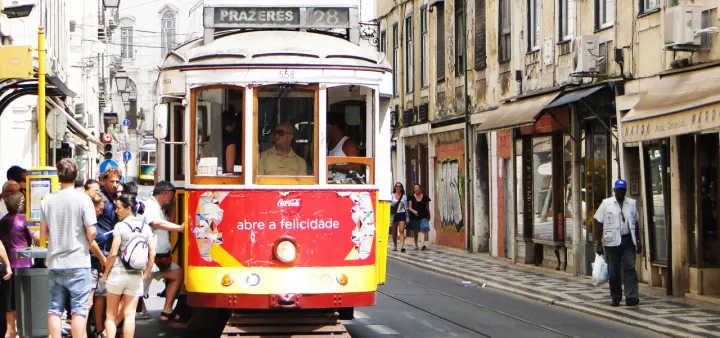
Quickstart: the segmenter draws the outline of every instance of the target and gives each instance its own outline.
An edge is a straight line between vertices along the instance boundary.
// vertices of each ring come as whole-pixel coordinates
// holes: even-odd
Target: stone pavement
[[[483,285],[563,307],[654,331],[674,337],[720,337],[720,308],[712,304],[679,297],[671,297],[664,295],[664,291],[650,288],[640,283],[640,305],[636,307],[626,307],[623,300],[620,307],[611,307],[608,284],[597,287],[593,286],[589,277],[572,275],[547,269],[518,264],[514,265],[505,260],[493,258],[486,254],[471,254],[457,250],[434,245],[425,251],[417,251],[408,244],[406,253],[394,252],[389,248],[389,257],[434,272],[471,282],[475,288]]]

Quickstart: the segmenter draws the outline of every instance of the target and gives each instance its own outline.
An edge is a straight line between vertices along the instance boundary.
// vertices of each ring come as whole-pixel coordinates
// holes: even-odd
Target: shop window
[[[516,228],[515,235],[526,237],[524,231],[525,211],[525,195],[523,191],[524,170],[523,169],[523,140],[515,140],[515,159],[514,163],[515,167],[515,191],[516,205],[515,209],[516,215],[515,219],[516,221]]]
[[[698,230],[699,236],[698,247],[700,267],[716,267],[720,266],[720,235],[718,231],[718,197],[720,197],[718,187],[718,183],[720,179],[718,167],[720,161],[718,151],[720,147],[720,141],[717,134],[709,134],[705,135],[697,135],[696,140],[697,168],[696,166],[697,178],[696,185],[699,198],[697,212]]]
[[[646,195],[649,201],[648,205],[650,214],[650,218],[648,221],[648,228],[650,236],[650,245],[651,261],[658,263],[663,263],[667,262],[667,231],[669,227],[669,221],[666,208],[669,204],[668,192],[670,187],[667,170],[669,166],[669,161],[667,157],[666,145],[662,144],[653,144],[645,148],[646,178]]]
[[[541,137],[533,138],[532,142],[533,170],[533,212],[534,216],[533,223],[533,238],[548,241],[553,241],[553,157],[552,136]]]
[[[242,158],[243,122],[242,118],[243,106],[243,91],[239,88],[211,88],[209,89],[200,89],[193,91],[194,113],[192,117],[194,139],[192,143],[193,152],[192,171],[196,178],[195,183],[227,183],[242,184],[241,178],[243,173]],[[224,179],[218,181],[219,176]]]
[[[315,165],[317,161],[317,132],[316,128],[317,104],[317,86],[306,86],[283,85],[259,88],[257,92],[257,155],[257,183],[264,184],[313,184],[317,183]]]
[[[573,193],[572,180],[572,146],[573,140],[567,134],[564,138],[563,155],[564,156],[563,163],[564,180],[563,184],[564,210],[565,236],[565,241],[569,243],[573,243],[574,229],[574,225],[577,220],[573,216],[574,208],[572,191]]]
[[[371,184],[373,180],[373,155],[372,151],[373,137],[372,131],[373,121],[373,105],[375,92],[367,88],[356,86],[341,86],[328,89],[327,93],[328,99],[328,105],[326,129],[328,142],[327,146],[328,184]]]

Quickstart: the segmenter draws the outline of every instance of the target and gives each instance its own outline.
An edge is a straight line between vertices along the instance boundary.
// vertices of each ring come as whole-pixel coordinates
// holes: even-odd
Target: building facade
[[[612,196],[612,181],[622,177],[630,182],[629,197],[637,199],[642,218],[640,230],[646,250],[638,257],[637,270],[651,286],[667,287],[677,294],[716,294],[717,279],[716,257],[718,180],[717,128],[714,111],[717,100],[718,18],[716,1],[669,1],[483,0],[419,0],[402,2],[378,1],[379,47],[393,64],[395,79],[396,146],[394,152],[396,182],[411,183],[432,181],[426,191],[434,200],[432,240],[438,244],[484,252],[522,264],[533,264],[590,275],[595,243],[593,215],[603,199]],[[678,31],[678,20],[691,20],[692,31]]]
[[[57,128],[52,127],[48,129],[47,164],[51,165],[60,158],[69,157],[77,157],[83,177],[89,176],[91,161],[87,155],[96,152],[99,142],[96,134],[86,128],[84,113],[78,114],[74,103],[78,98],[78,93],[82,93],[82,77],[71,70],[76,63],[72,60],[77,52],[70,48],[72,31],[79,28],[70,18],[76,12],[68,10],[68,2],[61,0],[49,0],[37,2],[3,0],[0,4],[4,11],[12,13],[17,6],[32,5],[32,9],[27,16],[9,19],[7,14],[0,14],[0,35],[3,45],[29,46],[33,51],[34,66],[37,71],[38,26],[44,27],[46,53],[45,58],[46,86],[46,112],[49,121],[57,115]],[[10,166],[17,165],[28,168],[38,165],[39,152],[37,116],[37,74],[24,78],[0,79],[0,138],[15,140],[0,145],[0,172],[5,172]],[[83,13],[92,13],[87,9],[89,5],[84,2],[77,7],[82,7]],[[3,174],[0,181],[5,181]]]

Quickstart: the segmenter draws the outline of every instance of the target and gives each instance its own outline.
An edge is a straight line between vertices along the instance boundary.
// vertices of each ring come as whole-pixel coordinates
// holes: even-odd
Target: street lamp
[[[122,101],[125,103],[128,103],[130,99],[130,92],[121,92]]]
[[[25,5],[6,6],[1,12],[6,15],[8,19],[17,18],[21,18],[29,16],[33,8],[34,8],[34,4],[27,4]]]
[[[137,93],[136,91],[132,91],[131,93],[130,91],[129,100],[132,101],[136,101],[137,99]]]
[[[113,8],[117,9],[119,6],[120,0],[103,0],[103,4],[105,8]]]
[[[129,78],[126,71],[125,70],[121,68],[122,69],[118,70],[115,76],[116,83],[117,89],[120,93],[125,92]]]

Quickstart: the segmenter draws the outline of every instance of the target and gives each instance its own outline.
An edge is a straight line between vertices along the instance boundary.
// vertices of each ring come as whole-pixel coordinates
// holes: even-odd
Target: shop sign
[[[720,128],[720,104],[716,104],[676,113],[651,118],[632,121],[622,123],[623,142],[635,142],[648,140],[665,138],[670,136],[694,133]]]

